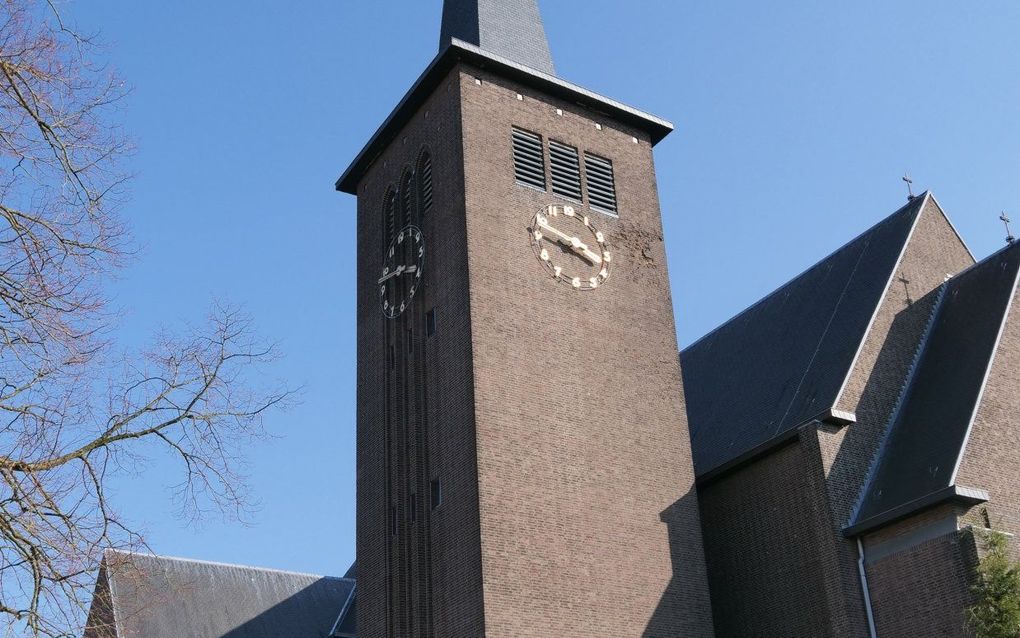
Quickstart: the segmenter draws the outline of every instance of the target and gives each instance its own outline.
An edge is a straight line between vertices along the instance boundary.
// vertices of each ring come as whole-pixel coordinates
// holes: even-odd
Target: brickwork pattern
[[[387,453],[385,388],[387,371],[387,333],[393,323],[382,316],[376,283],[383,260],[383,202],[388,188],[397,184],[405,168],[414,166],[423,147],[430,149],[433,164],[434,202],[432,213],[421,222],[426,238],[425,290],[416,297],[421,310],[436,309],[437,334],[427,339],[419,331],[417,352],[426,357],[430,471],[441,483],[445,502],[429,514],[431,531],[431,589],[434,636],[484,636],[475,452],[474,409],[463,184],[463,163],[459,112],[460,76],[454,71],[397,137],[395,143],[375,161],[358,188],[358,410],[357,529],[359,634],[371,638],[391,636],[390,620],[413,612],[420,602],[390,600],[399,567],[408,560],[409,549],[392,543],[390,508],[395,507],[401,530],[410,526],[405,495],[387,494],[387,479],[391,471]]]
[[[651,146],[645,135],[479,70],[465,69],[463,99],[466,203],[470,269],[482,554],[487,636],[710,636],[711,624],[703,556]],[[560,198],[514,183],[510,127],[517,126],[613,160],[620,214],[619,220],[574,204],[606,233],[614,256],[614,270],[607,284],[593,291],[578,291],[553,280],[532,251],[528,227],[535,212]]]
[[[971,601],[969,590],[970,576],[977,557],[973,534],[964,530],[930,540],[869,565],[867,572],[878,636],[895,636],[899,638],[962,638],[970,635],[966,629],[964,611]]]
[[[829,598],[826,580],[832,564],[832,543],[824,524],[828,517],[824,481],[816,442],[812,445],[812,432],[804,431],[794,441],[764,457],[699,488],[699,492],[716,633],[719,637],[766,636],[825,636],[848,635],[837,632],[833,625],[834,608]]]

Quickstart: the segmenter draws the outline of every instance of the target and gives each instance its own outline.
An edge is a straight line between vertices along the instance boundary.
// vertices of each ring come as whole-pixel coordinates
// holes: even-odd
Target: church
[[[558,637],[967,637],[964,616],[984,535],[1020,531],[1020,433],[1011,420],[1020,407],[1020,319],[1015,315],[1020,247],[1013,243],[980,261],[971,253],[932,193],[925,191],[894,211],[874,211],[874,226],[682,351],[677,344],[653,156],[653,147],[673,130],[668,121],[571,83],[556,72],[536,0],[445,0],[439,52],[336,182],[337,190],[357,197],[357,567],[339,579],[110,552],[100,573],[87,636],[320,636],[373,638]]]

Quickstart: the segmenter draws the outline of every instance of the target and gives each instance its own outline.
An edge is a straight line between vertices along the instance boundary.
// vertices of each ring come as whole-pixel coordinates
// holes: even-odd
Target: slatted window
[[[430,155],[426,152],[421,157],[419,161],[419,187],[420,195],[419,199],[420,203],[421,216],[423,217],[432,209],[433,202],[432,163]]]
[[[544,190],[546,189],[545,166],[543,147],[541,136],[516,128],[512,129],[514,166],[516,179],[518,183]]]
[[[406,170],[401,180],[400,189],[400,210],[401,227],[411,223],[412,219],[413,197],[412,185],[413,183],[413,176],[410,170]]]
[[[613,214],[617,214],[617,201],[613,165],[610,160],[597,156],[585,153],[585,169],[589,204],[592,208]]]
[[[581,202],[581,180],[578,150],[573,147],[551,140],[549,145],[552,191],[557,194]]]

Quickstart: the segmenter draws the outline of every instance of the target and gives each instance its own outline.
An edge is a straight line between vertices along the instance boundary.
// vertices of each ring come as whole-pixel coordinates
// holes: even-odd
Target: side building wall
[[[831,598],[829,576],[835,567],[835,546],[830,535],[827,496],[814,426],[802,429],[794,441],[699,488],[699,493],[716,635],[720,638],[751,636],[809,636],[818,637],[856,635],[841,632],[833,616],[839,602]]]
[[[479,531],[472,362],[460,109],[460,74],[454,69],[372,166],[358,186],[358,331],[357,495],[358,635],[367,638],[427,635],[442,637],[485,635]],[[378,280],[386,250],[384,234],[387,192],[399,183],[407,168],[414,169],[423,148],[432,154],[433,207],[419,222],[425,238],[424,289],[416,295],[411,309],[397,320],[386,320],[380,308]],[[420,319],[428,310],[435,310],[435,332],[429,336]],[[434,508],[428,480],[438,480],[443,502]],[[425,418],[410,424],[401,406],[417,401],[414,411]],[[411,433],[416,430],[427,438],[424,447]],[[413,375],[398,379],[401,368],[414,370]],[[428,468],[419,467],[426,457]]]

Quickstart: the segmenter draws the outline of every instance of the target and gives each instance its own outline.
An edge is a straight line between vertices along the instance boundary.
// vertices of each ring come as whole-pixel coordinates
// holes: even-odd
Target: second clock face
[[[544,208],[534,216],[529,229],[536,254],[551,275],[558,281],[578,290],[593,290],[604,284],[610,275],[613,256],[604,233],[595,228],[590,219],[571,206],[554,204]]]
[[[401,229],[388,248],[384,257],[381,275],[377,281],[381,307],[385,316],[392,319],[400,315],[409,307],[414,296],[421,286],[425,259],[425,249],[423,235],[418,227],[410,225]]]

